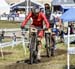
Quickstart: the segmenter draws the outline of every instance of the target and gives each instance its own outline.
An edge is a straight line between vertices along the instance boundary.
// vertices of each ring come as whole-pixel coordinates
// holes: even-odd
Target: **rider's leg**
[[[41,39],[42,38],[38,37],[38,43],[37,47],[38,45],[38,50],[37,59],[40,60],[41,58],[41,54],[40,56],[41,52],[41,50],[42,44]]]
[[[40,56],[41,52],[42,42],[41,41],[43,37],[44,33],[44,32],[45,31],[42,30],[38,31],[38,39],[37,37],[38,41],[38,50],[37,59],[40,60],[41,58],[41,54]]]

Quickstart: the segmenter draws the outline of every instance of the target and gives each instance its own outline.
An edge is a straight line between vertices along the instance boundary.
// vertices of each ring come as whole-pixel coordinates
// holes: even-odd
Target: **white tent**
[[[5,0],[0,0],[0,14],[7,13],[5,14],[9,14],[10,10],[10,6],[7,4]]]
[[[30,7],[31,9],[33,5],[39,6],[40,8],[44,8],[44,5],[40,3],[35,0],[23,0],[19,2],[12,5],[11,6],[11,10],[13,10],[17,8],[22,8],[26,9],[26,16],[28,14],[29,10]]]

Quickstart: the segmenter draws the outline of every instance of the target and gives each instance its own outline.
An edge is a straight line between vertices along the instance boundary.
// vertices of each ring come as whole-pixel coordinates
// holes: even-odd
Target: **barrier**
[[[6,29],[0,29],[1,32],[2,30],[6,32],[10,32],[17,31],[21,31],[21,29],[19,28],[13,28],[9,29],[5,28]]]
[[[68,51],[69,54],[75,54],[75,47],[70,47]]]
[[[4,46],[5,47],[9,47],[9,46],[13,48],[14,46],[19,44],[22,43],[23,48],[25,52],[24,54],[26,55],[26,49],[25,44],[30,42],[25,42],[25,40],[23,38],[22,40],[14,42],[12,41],[10,42],[0,43],[1,53],[2,58],[4,58],[3,51]]]
[[[12,40],[11,42],[0,43],[1,52],[2,58],[3,59],[4,58],[3,51],[4,46],[5,47],[14,46],[15,43],[17,45],[23,42],[21,41],[17,41],[13,44]]]
[[[74,41],[75,41],[75,34],[71,34],[70,36],[69,34],[70,41],[69,39],[70,43]],[[68,35],[64,35],[64,43],[67,44],[68,44]]]
[[[15,36],[13,35],[10,37],[15,37],[15,38],[12,38],[12,41],[8,42],[4,42],[3,44],[1,41],[0,45],[1,51],[2,60],[4,57],[3,52],[3,48],[6,47],[11,46],[13,49],[14,46],[19,44],[22,43],[23,48],[25,52],[24,54],[26,55],[26,43],[29,43],[29,41],[25,39],[28,37],[25,36],[27,32],[28,34],[28,31],[25,31],[25,34],[24,36],[22,35],[20,35],[20,40],[17,39],[15,40],[16,37]],[[14,33],[11,31],[18,31],[19,29],[15,30],[10,30],[10,32]],[[7,31],[9,31],[8,29]],[[21,31],[20,30],[20,32],[21,32]],[[28,35],[27,34],[27,36],[28,36]]]

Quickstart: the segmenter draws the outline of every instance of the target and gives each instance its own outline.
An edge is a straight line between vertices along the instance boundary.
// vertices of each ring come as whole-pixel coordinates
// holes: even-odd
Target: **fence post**
[[[68,45],[67,56],[67,69],[70,69],[70,57],[69,53],[70,43],[70,28],[68,26]]]
[[[22,40],[23,48],[25,53],[24,53],[26,57],[26,51],[25,42],[24,35],[22,35]]]
[[[2,60],[4,58],[3,51],[1,44],[0,42],[1,52]]]
[[[4,57],[2,48],[1,44],[2,42],[2,36],[0,34],[0,42],[1,52],[2,60]]]
[[[16,35],[17,34],[13,33],[12,42],[12,49],[16,44],[15,45],[16,40]]]

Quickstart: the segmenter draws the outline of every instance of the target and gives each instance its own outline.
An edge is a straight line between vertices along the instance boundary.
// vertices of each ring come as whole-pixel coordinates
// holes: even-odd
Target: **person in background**
[[[14,43],[16,40],[16,35],[17,34],[13,33],[13,37]]]
[[[4,39],[4,37],[5,31],[3,29],[1,35],[2,39]]]
[[[70,26],[69,24],[70,30],[70,34],[74,34],[74,26],[72,22]]]

